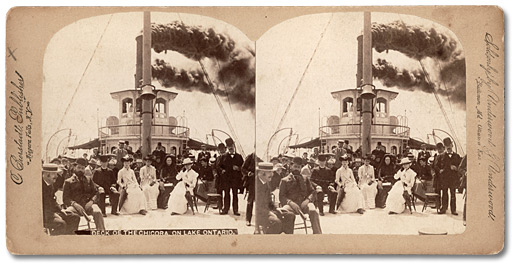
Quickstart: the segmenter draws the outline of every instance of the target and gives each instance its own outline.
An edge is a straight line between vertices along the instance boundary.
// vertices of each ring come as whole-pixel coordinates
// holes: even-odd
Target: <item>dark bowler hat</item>
[[[110,156],[108,155],[100,155],[99,158],[100,162],[108,162],[110,158]]]
[[[421,161],[422,160],[426,162],[427,160],[426,156],[423,155],[417,160]]]
[[[257,170],[264,171],[273,171],[274,167],[272,163],[268,162],[262,162],[258,163],[258,165]]]
[[[326,161],[327,157],[327,156],[323,154],[319,154],[318,157],[318,161]]]
[[[75,162],[74,164],[76,165],[80,165],[86,167],[88,164],[87,160],[83,158],[78,158]]]
[[[444,145],[448,147],[448,146],[452,146],[452,142],[450,138],[448,137],[447,137],[444,139],[443,140]]]
[[[296,157],[292,159],[292,163],[295,164],[302,165],[303,163],[303,159],[300,157]]]
[[[444,147],[443,143],[440,142],[436,144],[436,148],[439,149],[440,149]]]
[[[225,141],[227,147],[234,146],[234,142],[232,138],[227,138]]]
[[[219,143],[217,147],[219,149],[225,149],[226,146],[222,143]]]
[[[369,161],[371,158],[371,154],[366,154],[363,159],[366,160],[368,159]]]
[[[128,155],[126,155],[123,157],[121,159],[122,162],[128,161],[132,161],[133,160],[132,156],[131,156],[127,154]]]
[[[153,156],[149,154],[150,155],[145,156],[143,160],[145,161],[149,160],[152,161],[153,160]]]
[[[58,173],[62,171],[61,170],[57,164],[51,163],[45,163],[47,164],[43,164],[42,169],[43,173],[44,172]]]

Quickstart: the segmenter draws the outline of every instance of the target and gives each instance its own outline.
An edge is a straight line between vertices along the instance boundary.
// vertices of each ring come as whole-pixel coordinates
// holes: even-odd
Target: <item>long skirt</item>
[[[146,210],[146,200],[144,192],[142,191],[140,187],[136,185],[131,185],[133,186],[129,186],[126,190],[127,196],[121,208],[121,213],[124,214],[134,214],[138,213],[142,210]]]
[[[157,199],[159,195],[159,183],[158,185],[157,183],[152,186],[148,185],[150,184],[146,184],[143,186],[143,190],[146,200],[146,210],[154,210],[158,208],[157,205]]]
[[[400,213],[402,213],[405,209],[405,200],[403,196],[404,188],[403,183],[402,181],[398,181],[393,185],[392,189],[388,192],[388,196],[386,202],[386,206],[385,210],[389,212]]]
[[[365,207],[365,201],[362,193],[356,185],[349,185],[344,188],[345,194],[343,199],[338,208],[338,211],[347,213],[351,213],[355,212],[359,209],[364,209]]]
[[[185,185],[182,181],[175,185],[175,186],[171,194],[170,195],[170,199],[168,205],[170,210],[174,213],[178,214],[182,214],[186,213],[188,209],[187,204],[188,202],[185,196],[187,190]]]
[[[375,182],[371,185],[365,184],[360,187],[362,193],[365,201],[365,205],[366,207],[371,209],[375,208],[375,198],[377,194],[377,185]]]

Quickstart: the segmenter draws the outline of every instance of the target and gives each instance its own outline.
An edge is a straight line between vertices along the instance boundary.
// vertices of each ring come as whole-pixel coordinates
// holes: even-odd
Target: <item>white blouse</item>
[[[183,184],[187,185],[187,190],[191,193],[193,194],[193,189],[195,188],[197,181],[198,176],[199,174],[195,171],[193,169],[189,169],[191,170],[185,171],[181,170],[176,176],[177,181],[178,180],[182,180]]]
[[[398,179],[406,185],[405,189],[410,193],[411,193],[411,190],[415,182],[416,172],[409,168],[405,170],[401,170],[397,171],[395,175],[394,174],[394,179]]]
[[[119,169],[117,183],[119,186],[128,188],[130,186],[134,185],[139,186],[137,179],[136,179],[134,171],[131,169],[127,169],[123,167],[120,171]]]
[[[357,186],[352,170],[350,168],[346,168],[346,170],[342,165],[336,172],[336,179],[335,181],[341,189],[342,188],[348,186]]]

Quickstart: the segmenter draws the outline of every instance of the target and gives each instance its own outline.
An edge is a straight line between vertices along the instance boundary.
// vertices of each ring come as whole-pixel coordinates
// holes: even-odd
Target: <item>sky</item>
[[[340,114],[340,102],[332,98],[331,91],[356,88],[357,36],[362,33],[363,13],[324,13],[297,17],[279,24],[267,31],[256,43],[257,55],[257,86],[256,90],[257,114],[257,152],[260,157],[265,157],[269,140],[274,133],[283,115],[300,80],[301,84],[281,128],[292,128],[302,142],[318,137],[319,122],[324,123],[327,116]],[[433,94],[416,91],[407,91],[396,88],[383,87],[381,83],[374,79],[375,87],[395,91],[400,93],[391,105],[391,115],[407,115],[411,137],[428,142],[427,134],[435,128],[450,131]],[[408,25],[421,25],[425,27],[431,27],[456,39],[453,33],[444,27],[433,22],[414,16],[386,13],[372,13],[372,22],[385,23],[401,20]],[[441,96],[441,100],[458,137],[464,147],[466,143],[466,113],[464,109]],[[416,69],[421,67],[418,62],[394,51],[378,53],[373,49],[373,62],[378,58],[383,58],[400,67]],[[282,149],[288,140],[289,130],[283,130],[272,139],[269,155],[276,154],[283,139]],[[304,70],[310,60],[309,67],[304,76]],[[434,77],[437,71],[433,70],[429,73]],[[290,143],[296,143],[295,135]],[[323,38],[317,47],[322,32]],[[310,62],[314,50],[317,51]]]
[[[118,103],[110,97],[110,92],[134,88],[134,81],[136,54],[136,46],[135,37],[139,35],[142,29],[143,21],[143,13],[117,13],[110,15],[98,16],[80,20],[63,28],[53,36],[47,47],[44,58],[44,73],[42,115],[44,119],[50,119],[43,123],[42,143],[46,145],[49,141],[49,154],[54,157],[58,146],[63,149],[67,143],[68,131],[58,131],[65,128],[71,128],[74,136],[68,145],[83,143],[97,137],[97,126],[104,126],[107,117],[113,115],[118,116]],[[177,92],[178,96],[170,105],[170,116],[186,115],[192,138],[206,142],[206,136],[214,128],[231,133],[213,95],[161,87],[158,82],[154,82],[157,88]],[[226,33],[235,40],[238,46],[248,45],[254,49],[254,43],[233,26],[208,17],[187,14],[151,12],[151,23],[167,23],[181,19],[187,25],[197,25],[214,28],[217,32]],[[238,110],[234,105],[222,99],[225,110],[245,152],[250,154],[254,149],[254,110]],[[175,67],[188,69],[199,67],[199,64],[175,52],[157,54],[152,49],[152,61],[156,58],[164,59]],[[209,71],[210,79],[214,73],[214,67],[207,58],[203,63]],[[226,137],[222,133],[215,134],[223,141]],[[60,127],[60,120],[64,114],[63,122]],[[83,73],[85,72],[83,80],[79,83]],[[91,57],[91,64],[86,68]],[[77,87],[77,94],[73,94]],[[70,102],[70,109],[66,109]],[[56,135],[52,136],[57,131]]]
[[[219,32],[228,33],[239,45],[246,44],[256,49],[257,54],[256,111],[241,111],[224,100],[224,107],[246,153],[252,152],[255,147],[255,134],[258,155],[262,157],[267,149],[267,143],[274,132],[300,79],[301,85],[282,127],[292,127],[300,142],[317,137],[320,118],[323,124],[327,116],[339,114],[339,101],[333,99],[329,92],[355,87],[357,48],[356,38],[362,31],[362,13],[328,13],[303,16],[282,22],[266,32],[255,44],[236,28],[223,22],[206,17],[196,15],[153,12],[152,23],[167,23],[181,18],[186,25],[201,25],[215,28]],[[49,154],[53,156],[59,144],[62,149],[66,143],[68,131],[61,131],[51,137],[54,132],[64,128],[71,128],[74,136],[69,145],[86,142],[97,137],[97,126],[103,126],[107,117],[118,114],[118,103],[110,98],[109,92],[134,88],[135,58],[135,38],[142,30],[142,13],[117,13],[80,20],[57,32],[48,45],[44,60],[43,107],[43,119],[51,119],[43,124],[43,144],[49,143]],[[399,96],[392,102],[392,115],[407,115],[412,137],[427,141],[427,135],[434,128],[449,130],[439,107],[432,95],[418,91],[405,91],[395,88],[385,88],[376,79],[374,83],[377,87],[400,92]],[[203,141],[212,128],[230,131],[213,95],[185,91],[169,88],[179,94],[170,107],[170,116],[187,115],[192,138]],[[372,13],[372,22],[385,23],[401,20],[407,24],[431,27],[456,39],[449,30],[431,21],[414,16],[384,13]],[[459,138],[465,148],[465,111],[441,96],[442,101]],[[392,51],[380,53],[374,52],[372,59],[383,58],[400,67],[419,68],[418,63],[397,52]],[[183,68],[197,68],[198,64],[175,52],[157,54],[152,51],[152,59],[159,58]],[[271,151],[277,151],[281,140],[289,134],[286,130],[273,140]],[[305,75],[304,70],[315,48],[316,52]],[[206,67],[210,69],[210,78],[214,67],[209,60],[204,60]],[[69,103],[70,108],[59,125]],[[323,37],[320,44],[316,47],[322,33]],[[91,57],[91,64],[85,69]],[[84,71],[83,81],[79,82]],[[106,31],[99,40],[106,26]],[[290,143],[295,143],[295,136]],[[219,135],[222,140],[226,137]]]

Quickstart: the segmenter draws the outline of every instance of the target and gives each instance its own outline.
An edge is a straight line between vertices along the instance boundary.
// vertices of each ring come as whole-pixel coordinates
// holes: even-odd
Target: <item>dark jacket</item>
[[[286,205],[289,199],[299,205],[301,205],[304,200],[308,199],[312,202],[316,196],[316,192],[310,180],[306,180],[300,175],[293,175],[291,172],[287,177],[283,178],[280,185],[280,190],[279,195],[281,204]]]
[[[223,188],[228,187],[240,188],[242,183],[241,184],[242,177],[241,168],[244,162],[244,161],[241,155],[237,153],[233,154],[233,158],[229,153],[225,153],[221,158],[219,165],[223,171],[221,181],[221,185]],[[234,170],[232,166],[236,166],[240,169]]]
[[[95,183],[84,176],[80,178],[74,174],[71,178],[65,180],[63,191],[63,201],[66,206],[70,206],[72,201],[74,201],[79,204],[83,207],[91,200],[95,202],[97,201],[97,187]]]
[[[42,199],[43,213],[43,217],[44,227],[48,228],[53,221],[54,219],[54,214],[57,213],[61,212],[61,208],[60,207],[56,201],[55,192],[53,185],[47,185],[47,184],[42,178]]]
[[[101,167],[94,170],[92,180],[95,184],[103,188],[105,192],[105,194],[112,194],[112,191],[110,191],[110,187],[113,187],[117,189],[117,179],[112,169],[106,168],[108,169],[102,169]]]
[[[458,182],[459,178],[458,169],[452,170],[450,165],[453,165],[458,168],[462,160],[460,156],[456,153],[452,152],[451,156],[446,152],[438,156],[438,160],[436,166],[437,166],[437,170],[441,174],[439,179],[441,183],[454,183]]]

